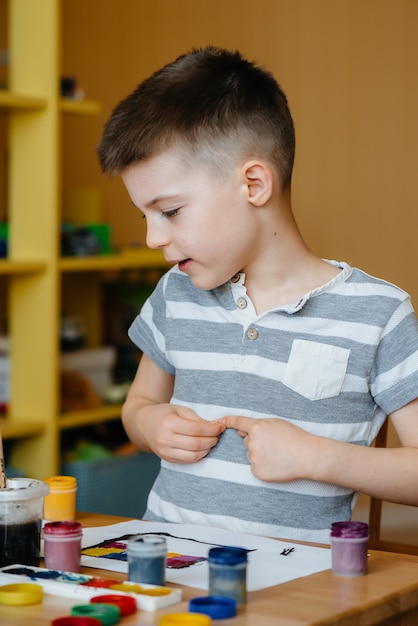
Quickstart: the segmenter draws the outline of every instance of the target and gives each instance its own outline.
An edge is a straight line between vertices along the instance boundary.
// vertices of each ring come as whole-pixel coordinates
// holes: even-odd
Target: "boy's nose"
[[[147,247],[153,249],[157,249],[165,247],[169,242],[168,237],[163,228],[158,228],[154,225],[151,225],[148,221],[147,225],[146,242]]]

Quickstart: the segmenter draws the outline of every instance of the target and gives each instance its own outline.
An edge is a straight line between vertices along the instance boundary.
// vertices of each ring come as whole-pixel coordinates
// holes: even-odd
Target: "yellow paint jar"
[[[49,486],[50,490],[48,495],[44,499],[44,507],[43,518],[49,521],[74,521],[76,512],[76,502],[77,482],[75,477],[69,476],[55,476],[46,479],[45,481]]]

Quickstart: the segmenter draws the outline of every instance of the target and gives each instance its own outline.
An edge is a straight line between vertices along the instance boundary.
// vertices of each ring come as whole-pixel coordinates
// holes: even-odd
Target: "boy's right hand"
[[[151,404],[141,408],[138,417],[138,427],[141,431],[141,439],[147,442],[150,449],[161,458],[169,462],[183,464],[194,463],[205,457],[214,446],[218,443],[219,437],[225,430],[226,426],[218,421],[214,422],[209,422],[200,418],[195,412],[186,407],[168,404]]]
[[[174,377],[161,369],[145,354],[141,358],[137,373],[129,391],[122,410],[122,421],[129,438],[140,450],[153,452],[166,461],[181,464],[194,463],[205,457],[217,443],[226,426],[218,421],[210,422],[202,419],[191,409],[178,405],[170,404],[169,401],[173,394],[174,382]]]

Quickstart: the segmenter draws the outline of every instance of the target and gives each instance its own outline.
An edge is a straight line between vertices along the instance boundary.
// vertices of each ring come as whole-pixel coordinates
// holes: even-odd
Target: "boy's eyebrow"
[[[154,198],[146,203],[144,205],[145,208],[151,208],[160,202],[169,200],[171,201],[180,199],[178,195],[159,195]]]

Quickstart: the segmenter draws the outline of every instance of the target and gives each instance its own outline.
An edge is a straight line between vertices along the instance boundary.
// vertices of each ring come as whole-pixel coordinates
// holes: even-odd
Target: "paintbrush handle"
[[[0,466],[1,464],[0,471],[0,487],[1,489],[6,488],[6,475],[5,470],[4,459],[1,459]]]
[[[3,443],[1,431],[1,427],[0,429],[0,487],[1,489],[6,488],[6,476],[5,465],[3,449]]]

